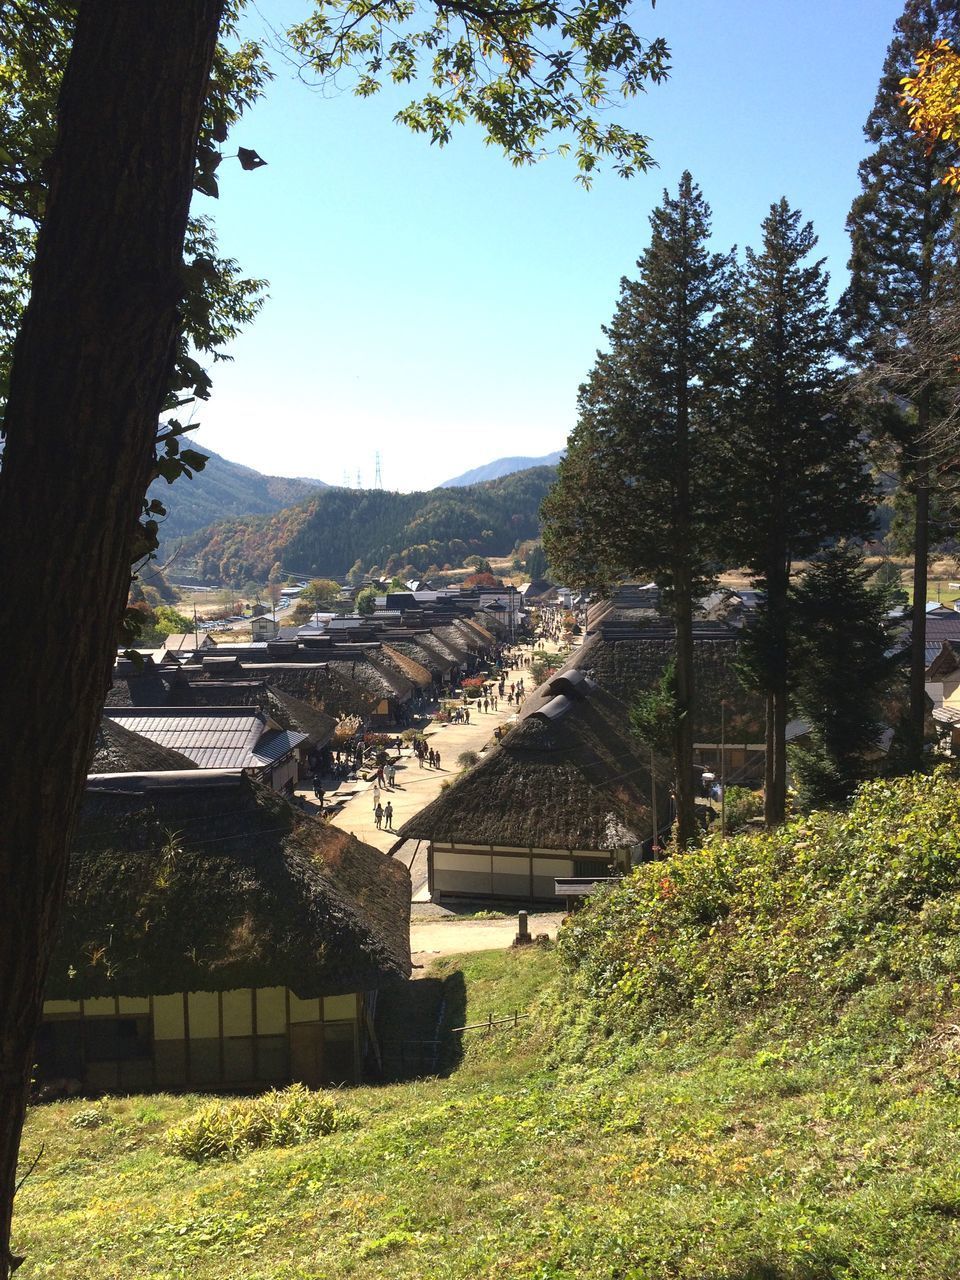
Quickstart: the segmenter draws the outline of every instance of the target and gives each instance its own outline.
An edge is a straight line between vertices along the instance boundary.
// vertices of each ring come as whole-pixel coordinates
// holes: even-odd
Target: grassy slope
[[[429,1035],[442,986],[449,1026],[541,1002],[541,1017],[505,1033],[467,1035],[464,1056],[448,1078],[348,1092],[362,1127],[296,1147],[198,1167],[164,1153],[162,1132],[196,1105],[194,1098],[108,1099],[98,1128],[74,1127],[86,1103],[51,1104],[31,1113],[24,1146],[25,1162],[45,1143],[43,1159],[20,1195],[16,1246],[30,1257],[21,1274],[79,1280],[156,1277],[328,1280],[339,1278],[590,1280],[950,1280],[960,1273],[960,1018],[955,960],[960,917],[960,792],[948,777],[870,788],[850,816],[815,819],[775,838],[740,838],[643,872],[570,927],[556,952],[490,953],[437,962],[431,1004],[411,987],[409,1010],[395,1010],[392,1027]]]

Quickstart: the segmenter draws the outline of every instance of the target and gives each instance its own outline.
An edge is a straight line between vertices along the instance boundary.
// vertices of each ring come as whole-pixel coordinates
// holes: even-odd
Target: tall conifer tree
[[[846,804],[856,787],[872,770],[870,755],[876,749],[881,735],[884,694],[895,672],[896,657],[890,655],[889,619],[892,598],[890,588],[871,581],[873,574],[858,548],[843,543],[832,546],[813,562],[792,589],[792,606],[797,625],[795,697],[797,711],[809,724],[809,743],[792,749],[791,761],[797,780],[801,806],[807,808]]]
[[[694,597],[709,577],[715,552],[713,510],[715,489],[716,393],[722,336],[718,315],[729,288],[731,257],[709,252],[710,210],[689,173],[684,173],[675,197],[665,192],[663,203],[651,214],[652,239],[639,261],[637,280],[622,279],[619,306],[605,333],[610,342],[580,392],[578,424],[570,438],[557,483],[543,504],[544,544],[550,563],[572,582],[597,587],[637,573],[654,578],[676,623],[676,706],[674,748],[679,844],[688,845],[696,836],[693,778],[694,653],[692,619]]]
[[[827,296],[828,279],[821,260],[811,259],[818,240],[811,225],[783,199],[772,206],[762,226],[762,249],[746,251],[746,267],[741,276],[736,319],[739,330],[738,377],[729,420],[735,461],[724,473],[732,485],[724,543],[736,559],[750,569],[764,598],[749,646],[749,669],[766,700],[765,817],[769,826],[783,821],[786,795],[786,742],[790,630],[788,594],[792,562],[816,551],[828,538],[863,530],[869,518],[868,483],[856,430],[840,396],[840,375],[833,365],[837,347],[836,327]]]
[[[955,44],[960,36],[960,3],[956,0],[907,0],[887,53],[875,103],[865,125],[865,134],[874,149],[859,166],[861,192],[853,202],[847,224],[851,237],[850,284],[841,301],[841,311],[855,358],[862,367],[878,360],[892,368],[904,367],[904,335],[920,335],[932,314],[943,279],[954,271],[957,257],[950,236],[957,209],[957,190],[941,182],[946,169],[960,158],[958,139],[929,143],[915,134],[901,101],[901,79],[915,70],[915,54],[943,37]],[[925,612],[929,538],[928,531],[932,470],[929,458],[931,429],[935,426],[936,386],[912,370],[901,380],[894,378],[887,388],[898,403],[909,399],[910,409],[898,415],[892,434],[899,449],[901,480],[912,488],[916,507],[913,546],[914,612],[911,663],[910,736],[913,763],[919,763],[923,743],[925,650]]]

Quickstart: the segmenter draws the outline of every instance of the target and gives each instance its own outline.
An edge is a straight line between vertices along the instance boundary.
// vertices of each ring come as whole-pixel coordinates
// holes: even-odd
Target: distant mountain
[[[251,578],[262,581],[276,562],[288,573],[307,576],[342,576],[359,560],[365,572],[376,566],[388,575],[409,568],[420,575],[433,567],[460,566],[468,555],[501,556],[512,554],[516,543],[539,536],[539,504],[557,477],[555,467],[530,468],[480,485],[411,493],[326,487],[292,507],[270,514],[223,521],[194,535],[184,544],[181,564],[202,581],[236,584]]]
[[[535,467],[556,466],[562,458],[564,451],[560,450],[539,458],[525,457],[512,457],[502,458],[464,473],[457,477],[446,481],[437,487],[444,488],[463,487],[497,479],[510,474]]]
[[[321,479],[289,478],[265,475],[251,468],[229,461],[198,442],[188,441],[189,446],[209,456],[205,468],[190,479],[180,478],[171,486],[161,479],[153,483],[148,496],[161,500],[169,514],[162,522],[160,533],[164,549],[171,550],[175,543],[220,520],[233,517],[270,514],[299,501],[318,490],[329,488]]]

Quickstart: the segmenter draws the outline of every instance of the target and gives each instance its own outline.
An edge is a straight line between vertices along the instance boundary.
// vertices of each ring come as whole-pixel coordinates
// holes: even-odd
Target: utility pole
[[[374,488],[379,490],[383,489],[381,471],[381,456],[379,450],[375,454],[375,467]]]

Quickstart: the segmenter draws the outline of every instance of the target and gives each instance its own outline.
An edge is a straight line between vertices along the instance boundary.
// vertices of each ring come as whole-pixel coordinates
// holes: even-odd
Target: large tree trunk
[[[6,908],[0,935],[0,1280],[11,1271],[10,1232],[17,1154],[32,1065],[32,1048],[65,879],[69,850],[98,719],[115,654],[119,620],[127,593],[134,532],[151,469],[158,415],[171,372],[178,326],[181,253],[190,199],[199,123],[221,16],[222,0],[83,0],[59,105],[60,134],[50,170],[49,201],[37,248],[30,304],[17,342],[5,426],[7,438],[0,481],[0,592],[5,614],[0,682],[0,810],[3,814],[0,873]]]

